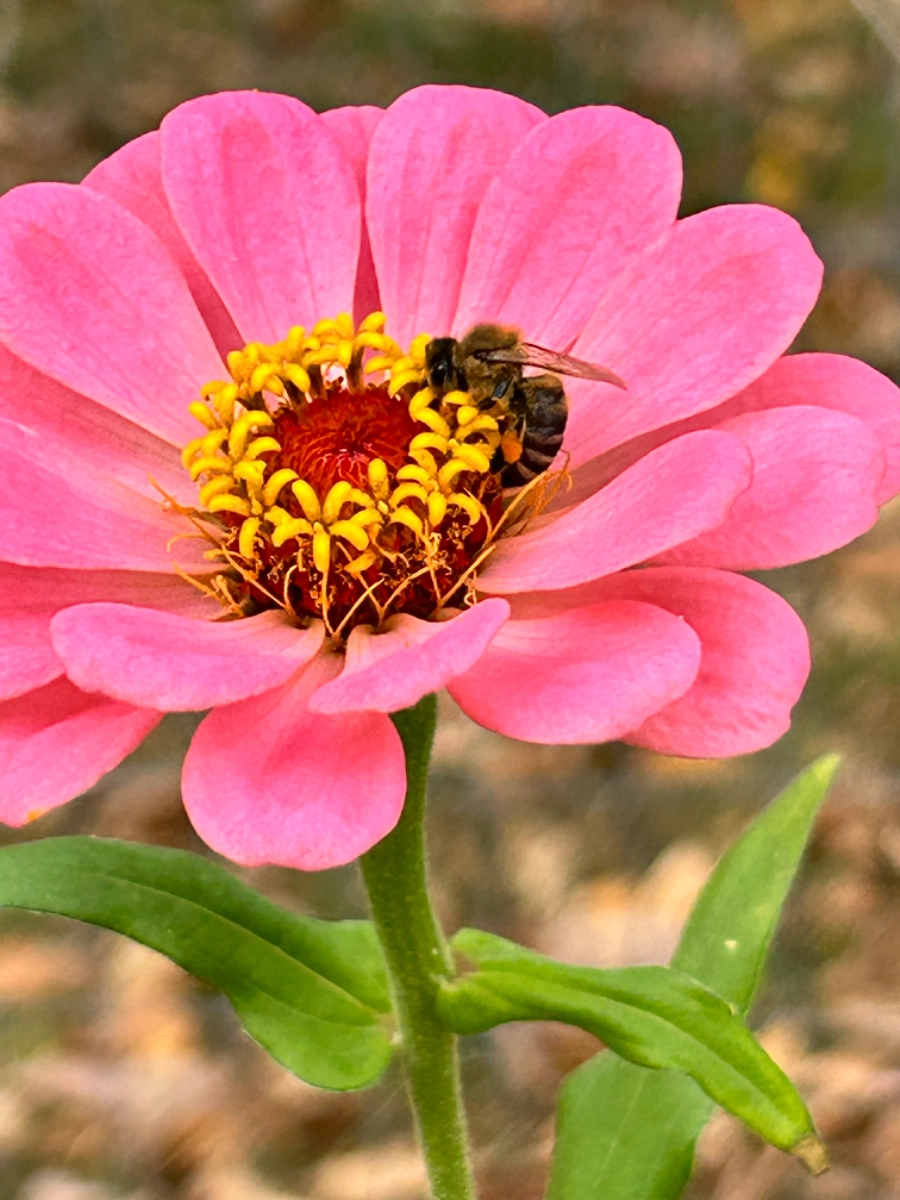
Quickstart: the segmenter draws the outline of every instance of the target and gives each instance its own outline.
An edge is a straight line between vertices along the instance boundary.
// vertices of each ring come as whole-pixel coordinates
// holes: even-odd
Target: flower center
[[[358,623],[378,625],[397,612],[428,618],[443,608],[472,602],[474,572],[527,506],[503,501],[503,440],[512,418],[500,402],[478,405],[466,391],[437,392],[427,384],[426,349],[432,339],[426,334],[414,339],[407,353],[385,332],[385,314],[373,313],[355,328],[348,314],[320,321],[309,333],[297,326],[277,345],[251,344],[228,355],[229,380],[209,382],[189,409],[205,430],[186,446],[182,460],[199,486],[199,508],[185,513],[213,545],[207,555],[222,568],[208,581],[191,580],[212,593],[236,616],[281,606],[298,619],[322,618],[333,637],[344,636]]]

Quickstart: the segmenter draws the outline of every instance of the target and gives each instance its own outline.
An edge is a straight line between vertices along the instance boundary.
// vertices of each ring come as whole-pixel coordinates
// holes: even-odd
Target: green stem
[[[474,1200],[475,1194],[468,1152],[460,1085],[456,1038],[439,1020],[436,1002],[439,985],[454,974],[451,959],[428,893],[423,826],[428,767],[436,720],[436,698],[428,695],[415,706],[392,716],[406,750],[407,792],[403,813],[396,828],[360,860],[376,928],[385,954],[393,986],[407,1085],[435,1200]]]

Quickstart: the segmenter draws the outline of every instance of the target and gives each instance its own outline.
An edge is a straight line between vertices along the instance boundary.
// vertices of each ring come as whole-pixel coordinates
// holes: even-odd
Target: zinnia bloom
[[[404,756],[389,715],[444,685],[474,720],[511,737],[553,744],[623,739],[670,754],[723,757],[767,746],[784,732],[809,668],[804,626],[781,598],[738,572],[807,560],[848,542],[874,523],[878,504],[900,489],[900,410],[894,385],[864,364],[832,354],[783,356],[815,303],[822,266],[795,220],[769,207],[736,204],[679,220],[680,156],[667,130],[617,107],[586,107],[553,117],[499,92],[429,85],[406,94],[388,109],[346,108],[318,115],[294,98],[231,92],[191,101],[98,166],[81,185],[27,184],[0,198],[0,403],[2,411],[0,818],[18,825],[82,792],[131,751],[167,711],[207,710],[184,763],[183,795],[195,828],[212,847],[240,863],[322,868],[352,860],[392,829],[404,801]],[[425,368],[430,337],[461,336],[480,321],[516,328],[524,339],[614,371],[627,385],[567,379],[569,414],[561,451],[524,471],[529,484],[511,491],[506,467],[521,450],[505,398],[478,403],[465,385],[436,392]]]

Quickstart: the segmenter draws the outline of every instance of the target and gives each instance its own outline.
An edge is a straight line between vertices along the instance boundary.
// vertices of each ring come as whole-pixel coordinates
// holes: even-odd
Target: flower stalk
[[[436,721],[436,697],[430,694],[413,707],[392,716],[404,746],[407,768],[407,795],[401,819],[393,831],[360,859],[374,921],[385,955],[392,984],[408,1090],[435,1200],[474,1200],[475,1194],[462,1104],[456,1036],[443,1026],[436,1011],[439,985],[454,974],[451,958],[432,906],[428,890],[423,826],[428,767]]]

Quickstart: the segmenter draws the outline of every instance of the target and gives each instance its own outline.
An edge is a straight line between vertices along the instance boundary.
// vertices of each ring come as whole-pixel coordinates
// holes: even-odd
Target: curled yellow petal
[[[446,420],[437,412],[433,409],[429,408],[424,408],[417,411],[414,415],[415,419],[426,425],[434,432],[445,438],[449,438],[450,434],[450,428]]]
[[[416,482],[424,485],[429,483],[433,480],[433,476],[423,467],[416,464],[406,464],[397,471],[396,476],[397,480],[401,482],[408,481]]]
[[[411,529],[420,539],[424,534],[424,527],[422,521],[411,509],[402,506],[391,512],[388,523],[394,523],[403,525]]]
[[[195,460],[190,467],[190,476],[195,481],[203,472],[211,474],[225,472],[231,473],[232,463],[228,457],[212,457],[204,456]]]
[[[363,551],[369,544],[369,537],[365,530],[357,524],[350,520],[343,520],[333,523],[329,528],[329,532],[332,536],[341,537],[350,542],[356,550]]]
[[[208,506],[210,512],[232,512],[242,516],[249,517],[251,513],[249,501],[234,495],[219,495],[212,498]]]
[[[313,561],[316,568],[322,575],[326,575],[330,565],[330,546],[331,540],[328,533],[319,527],[313,535]]]
[[[347,480],[340,480],[330,488],[322,505],[322,518],[326,525],[330,525],[339,519],[342,507],[348,500],[353,489],[352,485]]]
[[[242,455],[251,429],[246,419],[249,414],[243,414],[233,425],[229,433],[228,444],[228,452],[233,459],[239,459]]]
[[[458,475],[471,469],[470,465],[464,460],[460,458],[453,458],[438,471],[438,483],[442,490],[446,490],[454,481]]]
[[[374,502],[373,497],[360,489],[352,488],[348,498],[349,501],[358,505],[363,508],[369,508],[373,506]]]
[[[378,556],[369,549],[346,564],[344,568],[347,572],[357,576],[362,574],[378,561]]]
[[[226,493],[231,490],[234,485],[234,479],[229,475],[220,475],[205,484],[200,490],[199,495],[200,502],[203,506],[207,507],[214,496]]]
[[[409,447],[410,451],[421,449],[432,449],[442,454],[446,453],[448,445],[448,441],[447,437],[435,432],[430,431],[415,435],[411,441]]]
[[[244,459],[255,459],[266,453],[273,452],[279,452],[281,449],[281,444],[273,437],[269,436],[265,436],[254,439],[246,448],[244,452]]]
[[[227,381],[217,380],[205,383],[200,389],[200,395],[205,399],[219,392],[228,386]]]
[[[311,381],[309,375],[305,369],[298,364],[289,363],[284,369],[284,374],[301,392],[308,393],[311,387]]]
[[[469,524],[473,526],[485,515],[483,507],[472,497],[464,493],[452,493],[448,498],[448,502],[463,510],[467,515],[469,519]]]
[[[235,466],[233,472],[235,478],[244,481],[255,491],[259,491],[262,485],[266,469],[265,463],[256,461],[242,461]]]
[[[224,428],[218,427],[203,437],[202,442],[202,452],[206,455],[211,455],[221,448],[228,436],[228,431]]]
[[[280,493],[285,486],[298,478],[297,473],[289,468],[283,468],[274,472],[266,482],[262,492],[262,498],[265,505],[269,506],[275,503]]]
[[[436,394],[432,388],[426,386],[422,388],[413,395],[409,402],[409,411],[412,416],[416,417],[418,413],[430,407],[436,398]]]
[[[320,349],[308,351],[304,357],[306,367],[319,366],[329,366],[335,362],[335,350],[333,344],[328,343]]]
[[[385,499],[387,495],[387,490],[388,469],[383,460],[375,458],[369,463],[367,471],[369,484],[377,498]]]
[[[321,337],[331,335],[339,335],[340,332],[337,320],[332,318],[323,318],[314,325],[312,331],[312,335],[316,337]]]
[[[391,369],[393,365],[393,361],[388,355],[375,355],[365,363],[364,370],[364,374],[372,374],[376,372]]]
[[[432,335],[424,333],[414,338],[410,345],[410,355],[414,361],[424,361],[425,353],[427,347],[433,339]]]
[[[348,520],[361,527],[369,527],[373,525],[380,525],[383,520],[382,515],[373,507],[362,509],[353,514]]]
[[[291,490],[298,501],[306,517],[311,521],[319,520],[321,514],[321,509],[318,497],[315,491],[307,481],[301,479],[291,484]]]
[[[353,340],[357,347],[374,349],[385,354],[389,363],[393,363],[393,357],[388,353],[392,346],[392,340],[382,333],[371,331],[359,331]]]
[[[286,542],[302,535],[313,535],[313,527],[310,522],[302,518],[295,518],[278,524],[272,535],[272,542],[276,547],[280,547]]]
[[[491,456],[481,448],[475,445],[462,444],[454,446],[454,456],[468,465],[470,469],[483,473],[489,472]]]
[[[277,375],[277,367],[271,363],[263,363],[254,370],[251,376],[250,383],[250,389],[252,393],[257,393],[265,389],[269,383],[271,377]]]
[[[238,536],[238,548],[241,555],[246,559],[250,560],[254,559],[256,537],[261,523],[258,517],[250,517],[243,522]]]
[[[205,438],[203,435],[188,442],[183,449],[181,456],[182,465],[187,469],[195,457],[201,451]]]
[[[480,414],[464,425],[461,422],[455,433],[456,438],[460,440],[477,432],[489,431],[493,432],[499,429],[498,422],[493,418],[484,414]]]
[[[428,496],[427,506],[429,522],[433,529],[440,526],[445,518],[447,510],[447,499],[441,492],[434,492]]]
[[[414,459],[416,463],[425,469],[431,479],[436,479],[438,474],[438,467],[435,458],[428,449],[416,449],[409,452],[410,457]]]
[[[292,359],[299,353],[302,347],[305,335],[305,329],[301,326],[293,326],[290,330],[284,343],[285,357]]]
[[[384,330],[387,320],[386,315],[383,311],[377,310],[369,314],[360,322],[359,329],[360,333],[372,331],[379,332]]]
[[[428,493],[424,487],[420,484],[415,482],[406,482],[400,484],[392,493],[390,499],[391,508],[396,508],[407,499],[414,498],[426,503],[428,499]]]
[[[422,376],[421,370],[414,369],[403,372],[397,372],[393,374],[388,386],[388,391],[389,395],[394,396],[403,388],[409,384],[414,383],[420,383]]]
[[[211,430],[217,428],[218,422],[215,416],[207,406],[207,405],[200,401],[194,401],[188,406],[188,410],[194,418]]]
[[[229,384],[216,394],[213,399],[213,404],[221,419],[226,425],[230,425],[233,420],[234,409],[238,396],[238,387],[234,384]]]

